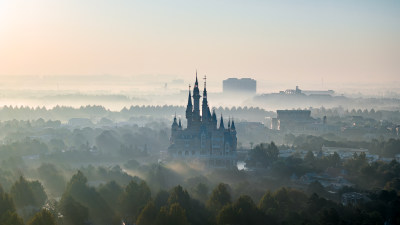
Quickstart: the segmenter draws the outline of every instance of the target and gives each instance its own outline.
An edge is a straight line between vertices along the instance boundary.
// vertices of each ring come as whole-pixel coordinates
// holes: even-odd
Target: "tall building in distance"
[[[240,78],[242,79],[234,78],[229,78],[225,80],[223,80],[223,93],[226,94],[256,94],[256,90],[257,84],[256,80],[249,78]]]
[[[208,167],[217,168],[227,168],[236,167],[237,159],[237,143],[236,130],[234,120],[229,119],[227,126],[225,126],[222,114],[218,125],[217,116],[214,109],[212,113],[208,104],[206,85],[206,78],[204,78],[204,84],[203,97],[200,94],[197,75],[196,71],[196,78],[193,90],[193,97],[189,86],[188,100],[186,110],[187,128],[183,128],[181,121],[175,117],[171,129],[170,145],[168,149],[169,154],[172,158],[179,159],[200,161]],[[200,109],[200,98],[202,97],[201,112]]]

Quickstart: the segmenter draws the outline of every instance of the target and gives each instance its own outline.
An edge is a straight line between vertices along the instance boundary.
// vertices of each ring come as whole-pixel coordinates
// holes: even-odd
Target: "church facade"
[[[187,127],[183,128],[180,118],[178,123],[176,116],[175,117],[171,129],[170,145],[168,149],[169,154],[172,158],[190,161],[198,161],[204,163],[206,167],[217,168],[227,168],[236,167],[237,159],[237,141],[235,123],[230,118],[226,128],[225,126],[222,114],[218,125],[217,117],[214,109],[211,113],[208,103],[206,85],[204,81],[204,86],[203,97],[200,94],[196,71],[196,80],[193,89],[193,97],[189,86],[188,101],[186,111]],[[200,98],[202,98],[201,112],[200,109]]]

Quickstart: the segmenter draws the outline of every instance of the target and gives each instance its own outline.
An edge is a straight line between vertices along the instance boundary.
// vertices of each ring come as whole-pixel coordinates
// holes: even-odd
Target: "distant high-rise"
[[[230,94],[241,93],[239,94],[245,93],[252,94],[256,94],[256,80],[249,78],[240,78],[242,79],[234,78],[229,78],[223,81],[223,92],[226,93]]]

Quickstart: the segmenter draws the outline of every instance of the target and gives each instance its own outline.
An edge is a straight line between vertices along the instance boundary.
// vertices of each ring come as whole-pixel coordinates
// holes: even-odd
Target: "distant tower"
[[[210,111],[208,105],[207,97],[206,82],[206,77],[204,77],[204,89],[203,93],[202,110],[202,121],[205,122],[209,121],[211,116]]]
[[[219,129],[222,130],[224,130],[225,129],[223,119],[223,117],[221,113],[220,124]]]
[[[215,109],[213,109],[212,118],[212,126],[215,130],[217,127],[217,117],[215,111]]]
[[[171,131],[174,132],[176,132],[179,128],[179,126],[177,122],[176,114],[175,114],[173,123],[171,127]]]
[[[231,129],[231,133],[232,143],[234,145],[232,145],[235,150],[236,150],[237,144],[237,138],[236,136],[237,134],[234,121],[232,117]]]
[[[198,86],[197,71],[196,69],[196,79],[193,91],[193,100],[194,104],[193,113],[193,121],[200,121],[200,106],[199,101],[201,96],[200,95]]]
[[[170,144],[173,144],[175,141],[179,128],[179,126],[177,122],[176,114],[175,114],[173,123],[171,127],[171,133]]]
[[[191,89],[190,91],[191,86],[189,84],[189,90],[188,101],[186,111],[187,126],[188,128],[191,127],[193,118],[193,107],[191,97],[192,99],[191,94]]]

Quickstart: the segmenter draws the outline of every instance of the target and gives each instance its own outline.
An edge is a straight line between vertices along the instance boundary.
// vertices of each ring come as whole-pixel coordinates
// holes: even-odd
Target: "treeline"
[[[398,110],[394,111],[384,110],[376,110],[373,108],[369,109],[350,109],[344,109],[343,107],[327,108],[322,107],[320,108],[309,108],[310,111],[311,109],[311,115],[316,118],[324,118],[322,117],[326,116],[329,118],[341,117],[352,116],[360,116],[366,118],[370,118],[378,121],[381,120],[387,120],[391,122],[398,123],[400,123],[400,113]]]
[[[293,176],[300,177],[307,173],[320,173],[329,169],[345,171],[344,177],[354,184],[358,189],[363,190],[385,189],[400,192],[400,163],[393,159],[390,163],[379,161],[369,163],[365,153],[358,154],[354,154],[353,157],[347,160],[343,160],[336,152],[330,155],[324,156],[322,154],[315,156],[311,150],[303,158],[295,154],[289,157],[283,158],[279,158],[279,151],[277,146],[273,142],[269,144],[265,143],[257,145],[250,151],[246,160],[246,166],[250,168],[263,168],[268,170],[262,170],[264,174],[279,178],[281,180],[290,180]],[[328,197],[327,192],[322,189],[317,193]],[[334,198],[336,196],[330,196]]]
[[[14,120],[0,123],[0,136],[3,137],[3,143],[0,147],[0,159],[5,160],[11,157],[26,157],[36,155],[42,158],[44,157],[58,159],[65,161],[72,157],[80,155],[80,157],[87,155],[86,159],[92,157],[94,153],[122,157],[143,156],[152,151],[158,152],[163,149],[167,148],[169,144],[169,135],[170,129],[159,123],[155,123],[140,127],[137,125],[112,126],[101,128],[92,128],[88,127],[80,129],[70,129],[64,126],[61,126],[59,121],[45,121],[40,119],[35,121],[18,121]],[[152,127],[158,127],[153,129]]]
[[[43,187],[38,181],[30,181],[21,176],[14,184],[9,193],[0,188],[0,225],[23,225],[25,220],[29,225],[44,224],[48,225],[59,224],[71,225],[98,224],[119,224],[158,225],[170,225],[241,224],[245,225],[260,224],[328,224],[400,224],[400,197],[396,192],[383,190],[368,193],[370,201],[353,205],[345,205],[320,197],[315,193],[310,195],[295,189],[281,188],[273,192],[267,190],[262,198],[256,201],[247,195],[242,195],[234,199],[229,185],[221,183],[214,188],[210,193],[205,192],[203,201],[193,198],[186,189],[178,185],[167,191],[163,190],[153,194],[145,181],[131,180],[127,185],[121,186],[116,181],[111,181],[96,188],[89,186],[86,176],[80,170],[69,180],[60,201],[48,200]]]
[[[284,139],[287,144],[294,147],[296,149],[316,151],[321,151],[323,146],[328,147],[358,148],[362,148],[367,149],[370,153],[385,157],[395,157],[396,154],[400,154],[400,139],[396,139],[392,138],[386,140],[384,139],[373,139],[369,141],[353,141],[344,139],[338,140],[329,140],[323,136],[303,135],[295,136],[292,134],[287,134]],[[330,137],[330,139],[334,139],[336,137]],[[324,136],[329,136],[328,134]]]
[[[16,119],[17,120],[36,120],[40,118],[47,120],[59,120],[64,122],[69,120],[71,118],[86,118],[99,120],[104,117],[114,120],[127,120],[131,117],[135,117],[146,116],[150,117],[171,119],[174,114],[184,117],[186,108],[183,106],[163,105],[163,106],[158,105],[154,106],[148,105],[125,107],[119,111],[111,111],[103,106],[95,105],[88,105],[77,108],[66,106],[57,106],[48,109],[44,107],[12,106],[3,106],[0,110],[0,117],[3,121]],[[227,108],[229,107],[222,108],[224,107],[215,108],[217,114],[221,114],[221,113],[227,117],[230,116],[240,119],[254,121],[263,121],[266,117],[275,115],[275,112],[270,112],[258,107],[248,107],[235,107]]]

